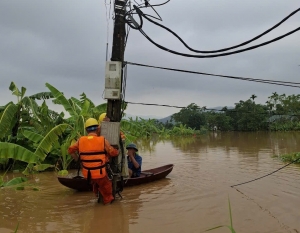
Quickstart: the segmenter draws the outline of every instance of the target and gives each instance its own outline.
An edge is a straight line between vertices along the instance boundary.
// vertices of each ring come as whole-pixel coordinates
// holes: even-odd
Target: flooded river
[[[271,175],[257,181],[231,188],[230,186],[254,179],[269,173],[285,165],[273,155],[300,151],[300,133],[212,133],[205,136],[144,143],[139,145],[140,153],[143,157],[143,170],[171,163],[175,165],[173,170],[166,179],[144,185],[123,189],[123,199],[118,199],[111,205],[104,206],[97,203],[93,193],[86,192],[82,193],[71,190],[61,185],[57,180],[55,173],[49,172],[34,175],[29,182],[32,186],[26,186],[24,190],[17,190],[10,188],[0,189],[0,233],[12,233],[19,222],[18,232],[26,233],[37,232],[90,233],[94,232],[113,233],[198,233],[217,226],[230,224],[230,218],[228,204],[228,197],[231,203],[233,221],[233,225],[237,233],[271,233],[300,232],[300,165],[291,165]],[[210,232],[231,232],[226,228],[220,228]],[[32,187],[36,187],[40,190],[35,192]],[[9,174],[10,178],[19,174]]]

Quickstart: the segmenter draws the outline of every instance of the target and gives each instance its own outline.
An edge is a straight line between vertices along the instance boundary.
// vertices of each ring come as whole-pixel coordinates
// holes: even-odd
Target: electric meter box
[[[104,98],[107,99],[120,99],[121,97],[121,89],[122,69],[122,62],[114,61],[109,61],[111,62],[106,62],[105,77],[105,85]]]
[[[102,121],[100,128],[100,135],[105,137],[111,145],[119,145],[120,131],[120,122],[110,122]]]

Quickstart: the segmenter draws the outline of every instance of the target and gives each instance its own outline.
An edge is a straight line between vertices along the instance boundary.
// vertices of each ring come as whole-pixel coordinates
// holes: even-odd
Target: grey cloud
[[[14,80],[18,86],[25,86],[30,94],[48,90],[44,83],[48,82],[64,92],[67,97],[78,97],[84,91],[95,103],[103,103],[102,94],[103,90],[107,28],[104,1],[58,1],[16,0],[16,1],[0,1],[0,106],[14,99],[8,90],[9,83]],[[300,6],[298,1],[265,0],[223,1],[212,0],[208,1],[188,0],[189,1],[173,0],[166,5],[156,8],[163,19],[162,23],[178,33],[188,44],[196,49],[209,50],[235,45],[251,38],[272,26]],[[128,66],[126,99],[131,101],[185,106],[193,102],[202,106],[212,107],[222,105],[233,106],[237,101],[247,99],[253,94],[258,95],[257,102],[264,103],[273,92],[292,94],[298,94],[298,89],[226,79],[158,70],[140,67]],[[300,70],[299,66],[300,62],[299,44],[300,32],[296,33],[285,39],[252,51],[226,57],[209,59],[199,59],[182,57],[168,53],[157,48],[149,42],[137,31],[131,30],[125,52],[125,60],[153,65],[212,73],[257,78],[292,81],[297,82]],[[190,53],[178,40],[162,29],[145,22],[143,29],[157,42],[169,48],[183,52]],[[131,104],[128,108],[129,113],[143,115],[157,115],[164,116],[179,110],[159,107],[147,107]],[[273,38],[299,26],[300,14],[297,14],[269,35],[252,44],[256,44]],[[111,52],[113,22],[110,20],[109,51]],[[161,1],[152,0],[153,4]]]

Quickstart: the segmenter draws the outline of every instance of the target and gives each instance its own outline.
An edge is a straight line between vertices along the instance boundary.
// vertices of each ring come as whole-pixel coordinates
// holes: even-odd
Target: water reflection
[[[232,132],[211,132],[208,134],[195,137],[180,137],[174,138],[170,140],[172,144],[175,148],[179,149],[183,152],[198,153],[202,151],[205,151],[209,148],[222,148],[228,152],[235,148],[239,153],[255,156],[262,150],[273,150],[274,154],[283,153],[288,153],[292,152],[299,151],[297,143],[300,141],[300,132]]]
[[[86,233],[99,232],[103,232],[126,233],[130,233],[130,225],[138,223],[140,209],[145,202],[145,198],[149,200],[164,189],[167,188],[170,183],[169,179],[156,182],[151,185],[145,185],[126,188],[122,193],[123,199],[118,198],[113,204],[104,206],[98,203],[92,192],[77,192],[64,187],[59,184],[54,173],[42,173],[37,175],[42,182],[40,185],[40,191],[34,191],[27,185],[23,191],[19,191],[12,189],[2,189],[0,199],[0,214],[2,219],[0,227],[0,232],[12,232],[19,221],[20,224],[18,232],[82,232]]]
[[[150,154],[154,152],[155,151],[155,147],[161,140],[158,135],[154,135],[150,140],[150,138],[146,138],[140,139],[137,141],[137,145],[140,151],[145,151],[150,152]]]
[[[86,214],[82,216],[82,231],[80,231],[84,233],[105,232],[112,232],[129,233],[129,219],[130,217],[128,208],[119,202],[115,202],[113,205],[103,206],[99,205],[95,205],[90,208],[86,213]]]
[[[202,232],[206,229],[223,224],[228,224],[228,206],[227,199],[229,195],[232,206],[234,224],[237,232],[249,233],[258,232],[300,232],[299,211],[300,186],[297,178],[300,173],[300,165],[292,165],[268,177],[246,185],[238,186],[239,192],[229,186],[247,181],[275,170],[285,164],[271,156],[275,154],[300,151],[300,144],[296,144],[300,137],[300,133],[239,133],[235,132],[225,133],[216,132],[198,137],[189,137],[164,140],[144,141],[139,142],[139,147],[143,160],[144,168],[151,168],[169,163],[175,164],[173,171],[166,179],[144,185],[124,189],[122,200],[118,199],[114,204],[105,206],[97,203],[91,192],[85,193],[75,192],[61,185],[57,180],[55,173],[48,172],[39,174],[29,182],[39,187],[41,191],[34,191],[27,187],[22,191],[17,191],[13,189],[0,189],[0,233],[12,232],[20,221],[19,232],[85,232],[139,233],[166,232],[178,233],[187,232]]]

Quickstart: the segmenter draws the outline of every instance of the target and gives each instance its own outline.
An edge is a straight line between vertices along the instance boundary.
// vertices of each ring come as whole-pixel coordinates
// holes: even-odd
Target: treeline
[[[237,104],[236,102],[234,108],[229,108],[225,107],[219,110],[212,110],[205,107],[200,107],[193,103],[182,109],[179,112],[172,115],[171,120],[165,123],[157,123],[167,128],[171,128],[181,124],[193,129],[200,130],[239,131],[295,131],[300,130],[300,95],[290,95],[288,96],[284,94],[280,95],[275,92],[267,99],[266,104],[256,104],[255,101],[256,95],[252,95],[247,101],[240,100]]]

